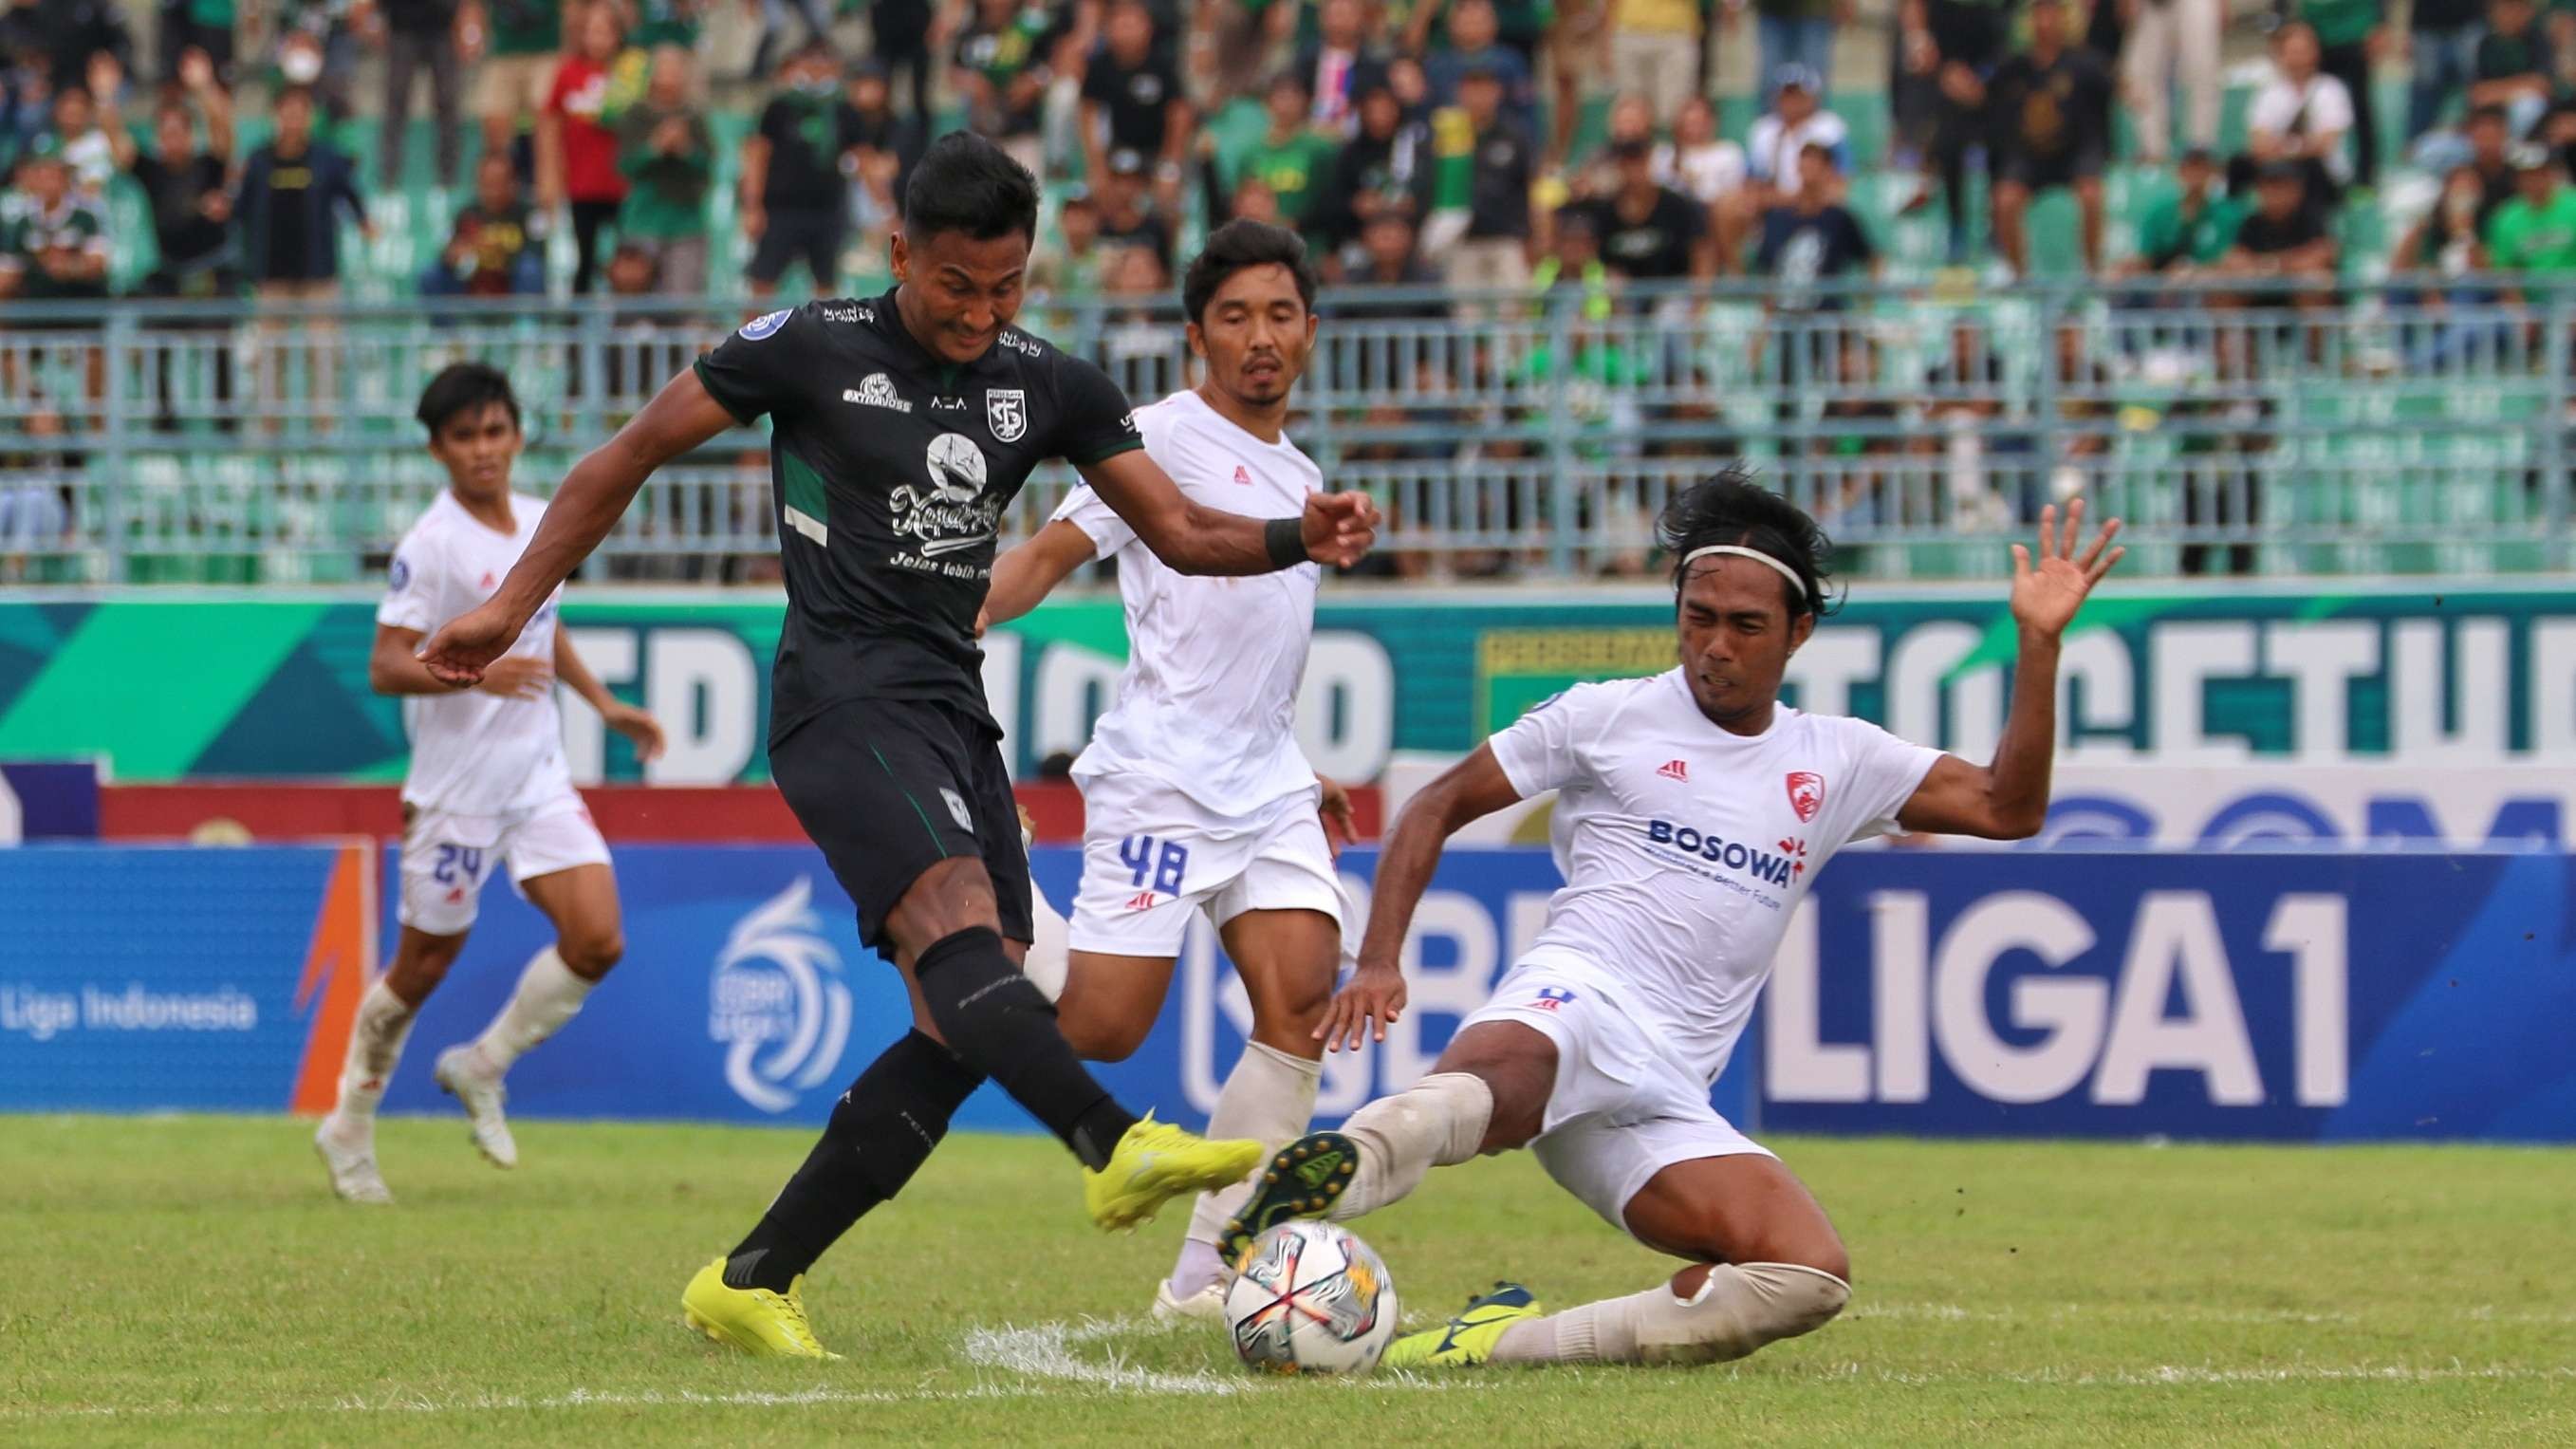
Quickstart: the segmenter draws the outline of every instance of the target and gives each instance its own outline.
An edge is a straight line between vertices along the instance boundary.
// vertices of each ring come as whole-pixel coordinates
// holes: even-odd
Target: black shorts
[[[2097,148],[2077,147],[2046,157],[2035,157],[2021,151],[1999,148],[1993,153],[1990,164],[1990,177],[1995,183],[2017,182],[2034,193],[2071,186],[2079,180],[2100,177],[2104,168],[2104,157]]]
[[[1031,880],[1017,810],[996,738],[984,725],[947,705],[927,700],[865,699],[836,704],[797,727],[770,750],[771,774],[806,832],[823,851],[837,880],[856,904],[861,940],[891,958],[894,950],[885,933],[888,915],[914,883],[941,860],[962,856],[981,859],[995,889],[1001,935],[1021,943],[1032,940]]]
[[[818,295],[830,295],[836,284],[840,252],[847,232],[843,213],[828,209],[772,210],[766,218],[764,231],[746,268],[746,277],[763,285],[776,285],[794,261],[805,260]]]

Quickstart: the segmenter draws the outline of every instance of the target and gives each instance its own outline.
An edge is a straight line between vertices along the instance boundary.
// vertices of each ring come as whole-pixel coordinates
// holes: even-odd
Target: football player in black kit
[[[1018,971],[1032,921],[1027,859],[980,677],[975,631],[1003,509],[1042,460],[1063,456],[1165,562],[1183,573],[1238,575],[1357,560],[1372,542],[1378,514],[1363,494],[1310,495],[1301,517],[1257,520],[1191,504],[1144,452],[1125,397],[1101,371],[1012,326],[1036,221],[1035,181],[989,141],[960,132],[939,140],[915,167],[891,258],[897,287],[876,299],[818,301],[756,319],[669,383],[639,415],[569,472],[525,553],[488,602],[442,627],[420,650],[433,675],[464,688],[516,637],[528,616],[604,537],[654,468],[767,413],[788,609],[775,667],[769,761],[778,786],[856,904],[863,938],[897,963],[913,999],[914,1027],[856,1078],[812,1152],[748,1236],[689,1283],[682,1302],[690,1326],[752,1353],[823,1358],[798,1292],[804,1270],[866,1211],[894,1196],[934,1149],[955,1109],[989,1076],[1082,1160],[1088,1210],[1104,1229],[1142,1222],[1170,1198],[1241,1181],[1262,1156],[1256,1142],[1215,1142],[1125,1111],[1074,1058],[1043,995]]]

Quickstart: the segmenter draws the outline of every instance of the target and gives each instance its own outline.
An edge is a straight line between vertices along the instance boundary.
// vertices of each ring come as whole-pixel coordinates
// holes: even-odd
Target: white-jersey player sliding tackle
[[[984,612],[988,623],[1022,616],[1079,565],[1114,557],[1132,648],[1117,700],[1074,768],[1086,805],[1085,862],[1063,959],[1048,961],[1049,927],[1041,920],[1026,972],[1046,987],[1060,969],[1059,1029],[1083,1057],[1120,1061],[1137,1049],[1158,1017],[1190,917],[1205,911],[1245,984],[1254,1016],[1249,1041],[1210,1114],[1211,1137],[1257,1139],[1274,1150],[1306,1128],[1318,1090],[1321,1022],[1342,957],[1342,901],[1327,824],[1348,838],[1348,796],[1315,776],[1292,737],[1296,692],[1308,654],[1320,567],[1311,563],[1256,577],[1186,577],[1163,564],[1089,487],[1075,489],[1044,529],[997,560]],[[1215,231],[1183,281],[1189,341],[1206,368],[1200,386],[1136,411],[1147,453],[1195,503],[1257,517],[1296,512],[1323,485],[1320,470],[1282,433],[1291,391],[1312,350],[1316,277],[1295,232],[1241,219]],[[1226,1268],[1216,1246],[1220,1229],[1250,1189],[1242,1185],[1198,1200],[1176,1266],[1154,1296],[1156,1316],[1221,1317]]]
[[[418,1010],[457,958],[477,914],[480,891],[506,860],[513,884],[552,920],[558,940],[527,962],[512,996],[479,1039],[442,1051],[432,1069],[437,1082],[466,1107],[474,1144],[497,1166],[515,1166],[518,1152],[503,1113],[503,1076],[518,1057],[561,1028],[622,953],[619,904],[606,847],[570,781],[553,685],[560,678],[651,760],[662,749],[662,730],[649,714],[614,699],[582,663],[558,620],[559,589],[476,685],[460,688],[434,678],[414,655],[424,635],[485,602],[536,533],[545,505],[511,490],[511,470],[523,441],[518,404],[503,373],[481,363],[458,363],[442,371],[423,392],[416,414],[451,482],[397,546],[369,667],[375,692],[402,697],[412,756],[404,785],[399,946],[387,974],[371,986],[358,1007],[336,1105],[314,1138],[337,1194],[355,1203],[391,1202],[374,1157],[374,1116]]]
[[[1387,1365],[1576,1362],[1696,1364],[1732,1359],[1830,1321],[1850,1296],[1850,1261],[1831,1221],[1797,1176],[1713,1111],[1708,1090],[1735,1045],[1790,918],[1817,872],[1845,842],[1895,829],[2020,839],[2039,830],[2048,804],[2060,635],[2118,556],[2115,519],[2079,550],[2082,502],[2043,511],[2036,554],[2016,544],[2009,606],[2020,636],[2010,715],[1990,767],[1903,742],[1861,720],[1804,713],[1777,702],[1785,667],[1826,609],[1827,543],[1810,517],[1732,472],[1679,494],[1660,520],[1659,540],[1675,562],[1679,667],[1656,677],[1577,686],[1527,714],[1407,803],[1382,856],[1358,970],[1332,1004],[1320,1032],[1335,1050],[1384,1033],[1406,1004],[1397,952],[1447,837],[1470,820],[1553,789],[1552,843],[1564,878],[1539,937],[1416,1085],[1281,1150],[1225,1236],[1231,1254],[1272,1223],[1294,1216],[1355,1217],[1405,1197],[1433,1167],[1527,1145],[1558,1183],[1639,1242],[1690,1265],[1645,1291],[1545,1316],[1527,1288],[1505,1283],[1441,1327],[1390,1344]]]

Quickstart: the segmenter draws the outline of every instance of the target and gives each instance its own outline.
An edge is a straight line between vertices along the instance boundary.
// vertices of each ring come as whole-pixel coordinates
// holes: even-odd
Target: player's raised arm
[[[1897,816],[1907,830],[2015,840],[2036,834],[2044,823],[2050,796],[2060,638],[2085,599],[2126,550],[2112,544],[2122,522],[2115,518],[2101,527],[2080,556],[2075,552],[2084,509],[2081,498],[2068,503],[2061,529],[2054,507],[2043,508],[2036,563],[2029,549],[2016,543],[2010,605],[2019,636],[2013,699],[1992,763],[1983,768],[1946,754],[1934,764]]]
[[[1039,532],[1003,553],[994,564],[981,622],[985,625],[1007,622],[1027,614],[1073,571],[1097,557],[1097,543],[1083,528],[1065,518],[1051,519]]]
[[[1400,967],[1401,948],[1413,914],[1439,862],[1447,839],[1467,824],[1524,798],[1500,763],[1490,743],[1444,773],[1408,801],[1383,849],[1377,868],[1368,923],[1353,975],[1333,1000],[1315,1034],[1332,1051],[1359,1049],[1364,1035],[1383,1042],[1386,1028],[1400,1017],[1407,995]]]
[[[454,685],[469,685],[479,680],[485,667],[507,650],[543,602],[597,546],[631,502],[643,482],[657,467],[737,425],[735,417],[709,393],[694,370],[680,373],[611,438],[581,459],[566,475],[533,540],[489,601],[441,627],[421,649],[420,659],[431,675]]]
[[[1273,572],[1307,562],[1346,567],[1364,556],[1374,541],[1379,514],[1370,498],[1360,493],[1310,494],[1299,518],[1256,519],[1190,502],[1142,449],[1132,449],[1080,468],[1084,478],[1163,562],[1182,574],[1245,575]]]

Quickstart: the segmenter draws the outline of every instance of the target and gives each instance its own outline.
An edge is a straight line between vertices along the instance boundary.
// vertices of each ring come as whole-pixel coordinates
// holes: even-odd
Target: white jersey
[[[1295,698],[1309,651],[1321,567],[1311,562],[1259,576],[1221,577],[1184,576],[1164,564],[1089,487],[1075,489],[1053,516],[1081,528],[1102,557],[1115,557],[1131,648],[1116,704],[1095,726],[1093,739],[1074,766],[1078,782],[1129,771],[1161,781],[1222,820],[1254,822],[1273,801],[1315,788],[1316,778],[1294,739]],[[1222,417],[1193,392],[1183,391],[1135,412],[1147,453],[1194,503],[1257,518],[1297,515],[1322,483],[1320,469],[1290,442],[1266,443]]]
[[[551,690],[537,699],[508,699],[478,689],[403,697],[403,714],[412,754],[401,797],[416,808],[455,815],[497,817],[524,811],[571,792],[558,706]],[[472,517],[450,492],[443,491],[398,545],[391,565],[388,594],[377,614],[378,624],[429,632],[488,600],[536,533],[545,505],[534,497],[514,494],[510,500],[516,531],[504,535]],[[506,655],[552,660],[561,587],[538,610]]]
[[[1550,839],[1566,885],[1550,899],[1545,926],[1527,958],[1605,976],[1602,991],[1647,1020],[1649,1031],[1677,1063],[1713,1081],[1734,1047],[1795,909],[1816,874],[1845,842],[1885,832],[1941,752],[1905,743],[1864,721],[1777,707],[1770,729],[1756,737],[1728,733],[1704,717],[1678,668],[1659,676],[1574,686],[1490,739],[1493,754],[1522,797],[1557,789]]]

